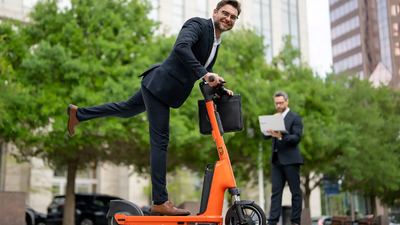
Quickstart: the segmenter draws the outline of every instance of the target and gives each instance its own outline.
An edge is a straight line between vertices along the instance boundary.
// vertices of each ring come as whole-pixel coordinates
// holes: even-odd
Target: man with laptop
[[[279,218],[281,214],[282,195],[286,180],[288,183],[292,196],[292,208],[291,219],[292,225],[300,225],[300,220],[302,209],[302,195],[300,187],[300,167],[304,162],[298,145],[301,140],[303,129],[302,117],[298,114],[291,112],[288,107],[289,101],[287,93],[283,91],[279,91],[274,94],[274,104],[278,113],[270,116],[261,116],[259,117],[262,135],[265,140],[272,139],[271,155],[272,169],[271,178],[272,176],[272,190],[270,214],[268,221],[268,224],[275,225],[279,222]]]

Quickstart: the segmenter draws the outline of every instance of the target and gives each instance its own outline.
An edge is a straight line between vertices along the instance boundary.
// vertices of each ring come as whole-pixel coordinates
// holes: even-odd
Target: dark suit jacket
[[[299,148],[299,144],[301,140],[303,130],[303,126],[302,117],[298,114],[289,111],[285,117],[284,120],[286,131],[288,131],[288,134],[282,134],[282,141],[280,141],[276,138],[272,138],[271,155],[271,163],[273,160],[274,146],[276,145],[278,157],[281,164],[283,165],[300,164],[304,164],[304,162]],[[263,138],[266,140],[271,139],[271,136],[265,136],[263,133]]]
[[[144,76],[142,84],[158,98],[172,108],[178,108],[183,104],[190,94],[196,81],[203,77],[208,72],[213,72],[212,67],[216,61],[219,45],[213,60],[207,68],[204,67],[210,55],[214,41],[214,28],[211,19],[204,19],[196,17],[185,22],[178,36],[172,51],[168,57],[161,63],[155,64],[148,68],[141,76]]]

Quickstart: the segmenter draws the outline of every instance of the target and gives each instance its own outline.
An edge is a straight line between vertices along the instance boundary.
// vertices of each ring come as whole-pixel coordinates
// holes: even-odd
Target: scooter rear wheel
[[[247,221],[246,225],[266,225],[266,218],[265,214],[261,208],[261,207],[256,204],[254,202],[250,204],[245,204],[240,207],[244,216],[247,220]],[[239,217],[236,210],[237,210],[235,205],[234,205],[232,206],[231,206],[226,215],[225,220],[225,224],[228,225],[236,225],[240,224],[239,219]]]

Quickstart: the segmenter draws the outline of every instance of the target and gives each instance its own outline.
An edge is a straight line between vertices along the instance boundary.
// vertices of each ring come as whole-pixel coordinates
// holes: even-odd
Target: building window
[[[264,37],[264,41],[263,39],[264,44],[267,48],[266,51],[266,55],[265,57],[268,63],[272,61],[272,44],[271,13],[270,0],[253,0],[252,5],[253,3],[253,22],[254,28],[257,34]]]
[[[149,14],[148,15],[149,18],[155,21],[159,21],[159,0],[150,0],[150,1],[152,8]]]
[[[38,1],[39,0],[31,0],[29,1],[21,1],[23,2],[23,6],[30,8],[33,8],[36,4]]]
[[[395,49],[394,50],[395,56],[400,56],[400,42],[396,42],[395,45]]]
[[[398,16],[400,13],[400,4],[395,4],[397,5],[392,5],[391,10],[392,8],[392,16]]]
[[[172,33],[176,34],[179,33],[180,30],[183,24],[184,16],[184,0],[173,0],[173,6],[172,13],[173,11],[172,22]]]
[[[399,23],[394,23],[393,26],[393,36],[396,37],[399,35]]]
[[[329,1],[330,5],[333,5],[340,1],[341,0],[331,0]]]
[[[339,73],[344,71],[348,69],[354,68],[360,65],[362,65],[362,52],[355,54],[344,59],[334,63],[334,68],[336,73]]]
[[[199,17],[207,18],[208,14],[207,15],[208,9],[207,5],[208,1],[204,0],[197,0],[197,12]]]
[[[332,51],[333,57],[335,57],[351,50],[357,48],[355,47],[361,46],[361,38],[360,34],[355,35],[343,41],[336,44],[332,47]]]
[[[358,0],[351,0],[349,1],[337,8],[333,10],[332,10],[330,14],[331,22],[333,22],[356,10],[358,9]]]
[[[297,0],[283,0],[281,1],[282,17],[282,35],[284,36],[289,35],[292,37],[291,41],[293,46],[296,50],[300,48],[299,26],[298,13],[298,9]]]
[[[392,64],[392,57],[393,51],[391,47],[390,35],[390,26],[389,22],[390,10],[388,10],[388,1],[378,0],[380,1],[376,1],[377,7],[377,13],[378,19],[380,48],[382,64],[383,63],[391,73],[394,73]]]
[[[78,193],[95,193],[99,190],[97,190],[98,185],[97,176],[97,169],[95,168],[95,164],[91,164],[93,165],[87,168],[89,169],[78,171],[76,175],[75,188],[75,192]],[[65,170],[55,170],[54,172],[54,176],[52,180],[52,191],[53,195],[62,195],[66,193],[66,184],[67,171]]]
[[[358,15],[354,17],[332,28],[331,31],[332,40],[336,39],[336,38],[341,36],[360,27],[360,20]]]

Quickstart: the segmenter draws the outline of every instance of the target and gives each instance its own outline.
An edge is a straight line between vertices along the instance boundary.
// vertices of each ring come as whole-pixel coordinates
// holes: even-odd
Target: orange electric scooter
[[[215,110],[214,104],[212,99],[216,93],[220,96],[228,94],[224,88],[224,83],[219,83],[216,87],[211,87],[204,82],[200,82],[200,88],[205,100],[208,114],[212,127],[212,136],[216,142],[219,159],[215,164],[210,164],[206,166],[200,208],[200,212],[195,216],[145,216],[139,206],[131,202],[122,200],[114,200],[110,202],[110,208],[107,215],[109,225],[222,225],[223,221],[222,212],[225,192],[227,189],[234,199],[233,205],[229,208],[225,216],[225,224],[230,225],[266,225],[266,218],[265,214],[261,208],[251,200],[240,200],[240,192],[236,185],[228,153],[222,136],[223,130],[219,114]]]

